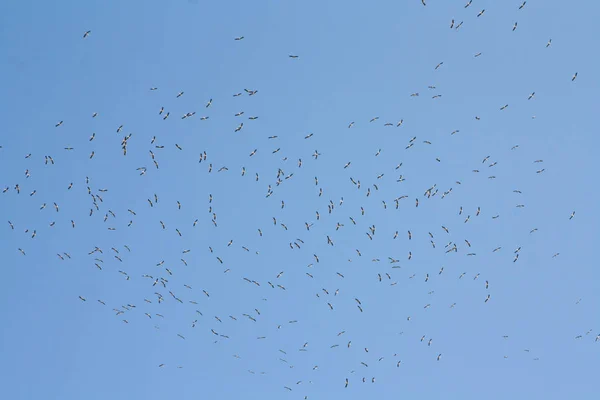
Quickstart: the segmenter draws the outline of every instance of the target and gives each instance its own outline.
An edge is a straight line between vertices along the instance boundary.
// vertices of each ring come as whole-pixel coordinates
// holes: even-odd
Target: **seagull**
[[[84,39],[88,37],[91,32],[91,30],[89,30],[85,32],[83,36]]]

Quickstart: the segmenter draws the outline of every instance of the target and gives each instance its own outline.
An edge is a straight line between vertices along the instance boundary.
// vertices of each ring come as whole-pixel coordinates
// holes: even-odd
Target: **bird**
[[[92,30],[89,30],[85,32],[83,36],[84,39],[88,37],[90,35],[91,31]]]

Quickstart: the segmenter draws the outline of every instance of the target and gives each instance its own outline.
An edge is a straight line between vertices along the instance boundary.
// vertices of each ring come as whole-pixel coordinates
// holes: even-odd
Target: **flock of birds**
[[[453,231],[467,232],[476,220],[496,220],[501,216],[485,205],[460,206],[437,227],[392,225],[393,213],[402,210],[413,213],[424,207],[435,208],[442,200],[459,195],[467,183],[457,179],[451,185],[423,184],[419,191],[386,198],[378,194],[388,188],[402,192],[405,182],[419,180],[419,173],[401,161],[382,166],[379,174],[361,179],[351,160],[339,165],[338,170],[322,173],[328,177],[309,176],[304,173],[309,163],[314,167],[335,150],[315,149],[309,153],[278,146],[278,134],[266,138],[271,148],[252,147],[237,165],[226,165],[207,150],[189,148],[167,135],[148,135],[128,133],[127,124],[115,123],[113,132],[119,135],[118,151],[126,158],[131,148],[147,154],[145,163],[135,167],[135,175],[119,170],[120,179],[149,179],[180,154],[192,154],[197,161],[183,172],[190,175],[221,174],[220,184],[242,178],[261,188],[265,209],[273,210],[273,216],[252,227],[254,238],[244,237],[242,229],[230,233],[231,238],[223,243],[198,244],[194,247],[172,248],[168,258],[159,259],[152,265],[134,268],[136,252],[145,251],[123,243],[82,249],[56,250],[56,257],[62,262],[73,260],[90,267],[90,273],[117,274],[127,281],[141,281],[146,294],[125,304],[110,304],[82,293],[74,300],[104,308],[125,324],[140,323],[140,318],[150,320],[157,330],[170,319],[163,310],[165,302],[175,304],[189,314],[189,325],[175,334],[178,340],[187,340],[201,329],[216,343],[224,343],[248,330],[242,321],[259,326],[265,318],[260,304],[246,304],[246,313],[213,315],[209,310],[216,293],[227,281],[238,280],[258,290],[263,303],[268,302],[273,290],[284,296],[292,282],[285,278],[293,274],[295,292],[316,299],[313,307],[335,312],[340,308],[360,314],[374,312],[360,294],[347,291],[343,282],[356,271],[351,265],[367,260],[374,266],[364,273],[365,285],[378,284],[399,287],[418,281],[427,283],[451,274],[453,279],[470,282],[481,290],[476,300],[486,305],[494,301],[493,285],[484,272],[467,272],[457,269],[461,262],[454,255],[470,257],[509,253],[505,262],[517,264],[524,249],[520,245],[506,249],[502,246],[488,249],[478,247],[476,233],[467,237],[452,235]],[[32,240],[62,225],[75,229],[94,220],[94,229],[125,232],[123,240],[141,217],[145,219],[143,231],[135,233],[150,238],[158,232],[171,235],[169,240],[195,235],[196,230],[222,230],[220,215],[230,213],[217,195],[203,193],[207,217],[186,214],[186,226],[170,224],[168,213],[185,213],[196,200],[182,198],[164,203],[163,197],[173,198],[173,193],[139,194],[135,208],[123,205],[111,187],[96,186],[93,175],[81,181],[64,182],[64,191],[81,197],[81,202],[87,204],[87,215],[75,215],[41,190],[36,176],[39,168],[49,168],[74,154],[94,161],[104,156],[93,147],[97,140],[109,141],[109,132],[89,134],[87,145],[63,146],[63,154],[44,155],[44,159],[33,150],[24,156],[30,163],[19,181],[4,184],[2,195],[38,197],[40,218],[50,221],[26,227],[17,220],[7,221],[3,235],[25,233]],[[349,368],[338,385],[348,388],[357,383],[377,383],[377,377],[369,374],[369,364],[381,363],[400,369],[404,364],[398,352],[372,354],[364,341],[357,344],[360,349],[356,364]],[[160,106],[148,112],[159,122],[170,119],[207,121],[220,100],[216,97],[204,99],[198,111]],[[196,282],[186,270],[194,266],[189,256],[200,251],[208,257],[212,266],[222,269],[222,282]],[[306,210],[293,199],[280,196],[281,188],[297,185],[321,204],[319,210]],[[493,181],[502,162],[484,153],[470,171]],[[228,134],[241,135],[261,118],[240,109],[231,111],[234,121]],[[404,119],[381,122],[378,115],[367,121],[339,121],[342,129],[354,129],[360,124],[397,129],[399,135],[403,134]],[[436,348],[435,337],[420,334],[406,340],[432,348],[430,357],[433,362],[442,362],[444,351]],[[150,86],[148,95],[160,102],[172,97],[177,101],[189,96],[185,90],[173,91]],[[428,291],[429,300],[402,318],[405,325],[434,306],[442,306],[435,298],[434,291]],[[329,348],[354,348],[351,332],[340,327]],[[262,252],[275,245],[282,245],[291,252],[290,259],[264,260]],[[425,265],[412,257],[423,259],[422,245],[445,260],[444,265]],[[408,138],[403,151],[425,151],[433,142],[412,137]],[[257,88],[242,88],[229,96],[247,98],[243,107],[251,108],[251,99],[262,94]],[[294,368],[290,349],[274,347],[273,352],[288,368]],[[389,254],[369,254],[370,242],[389,240]],[[16,251],[25,256],[38,250],[34,242],[20,239]],[[235,249],[251,258],[243,268],[229,261]],[[547,173],[543,159],[531,160],[531,175]],[[265,279],[252,277],[253,265],[260,265],[267,271],[278,270]],[[292,315],[276,325],[276,332],[301,322]],[[308,381],[300,379],[283,385],[283,390],[294,391]],[[382,148],[364,156],[374,164],[387,149]],[[309,143],[319,137],[318,133],[303,133],[296,139]],[[340,193],[329,190],[324,182],[339,181]],[[384,221],[369,218],[375,209],[386,214]],[[255,170],[257,160],[270,173],[266,177]],[[309,352],[309,341],[300,343],[294,351]],[[55,122],[55,129],[68,129],[68,119]],[[464,22],[451,19],[450,28],[458,31]],[[575,210],[564,210],[564,220],[574,220]],[[590,335],[600,342],[600,335],[590,330],[576,339]],[[103,117],[99,112],[89,112],[94,121]],[[447,131],[448,138],[454,138],[461,130]],[[291,270],[284,265],[292,263],[305,265]],[[458,306],[456,301],[443,305],[450,310]],[[476,18],[487,16],[484,8],[475,14]],[[514,208],[524,208],[526,204],[517,199]],[[512,194],[519,199],[523,193],[516,187]],[[93,31],[87,30],[82,37],[89,41]],[[267,334],[255,337],[260,341],[269,341]],[[301,278],[313,282],[303,289]],[[290,59],[301,62],[299,55],[289,54]],[[524,99],[533,100],[536,92],[530,92]],[[433,157],[429,162],[442,163],[441,157]],[[423,95],[414,91],[405,95],[415,97]],[[524,0],[517,10],[523,10],[528,2]],[[233,39],[238,42],[245,41],[244,35]],[[411,263],[421,263],[420,267],[411,269]],[[518,154],[519,146],[515,145],[510,150]],[[510,106],[504,103],[498,110],[503,111]],[[558,257],[560,253],[553,251],[548,257]],[[160,363],[158,368],[168,368],[170,364]],[[535,235],[538,229],[533,227],[528,234]],[[249,191],[241,196],[253,196],[255,192]],[[244,356],[236,353],[233,357],[240,360]],[[251,374],[267,373],[250,369]],[[441,61],[433,70],[443,68]],[[472,0],[463,7],[471,8]],[[435,93],[433,100],[443,96]],[[570,79],[576,81],[576,71]]]

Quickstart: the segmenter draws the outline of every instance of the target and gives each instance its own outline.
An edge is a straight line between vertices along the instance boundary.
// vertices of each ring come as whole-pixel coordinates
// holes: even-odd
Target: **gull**
[[[502,110],[503,110],[507,108],[508,106],[508,104],[506,104],[499,109]]]
[[[477,17],[479,17],[483,15],[485,11],[485,9],[482,9],[477,15]]]
[[[478,57],[481,56],[482,53],[480,52],[476,54],[475,53],[474,57]]]
[[[182,91],[178,93],[176,97],[178,98],[182,96],[184,93],[183,91]]]
[[[436,70],[441,66],[445,63],[444,62],[440,62],[439,65],[438,63],[434,69],[435,70]]]
[[[521,9],[524,7],[527,1],[523,1],[523,2],[519,7],[518,9],[520,10]]]
[[[289,55],[289,58],[296,59],[300,57],[296,55]]]
[[[473,0],[469,0],[468,2],[464,7],[464,8],[468,8],[471,4]]]
[[[55,127],[58,127],[62,125],[63,123],[63,121],[58,122],[56,125],[55,123]]]
[[[373,122],[379,119],[378,115],[377,117],[372,118],[369,122]]]
[[[211,106],[212,102],[213,99],[211,98],[207,103],[205,107],[207,108]]]
[[[573,211],[570,216],[569,219],[570,221],[575,215],[575,211]]]
[[[85,32],[83,36],[84,39],[88,37],[91,32],[91,30],[89,30]]]
[[[552,41],[552,39],[549,39],[549,40],[546,45],[546,49],[547,48],[551,45]]]
[[[572,82],[573,81],[577,78],[578,73],[576,71],[572,78]]]
[[[517,22],[515,22],[513,26],[512,31],[515,31],[517,27]]]
[[[239,123],[241,124],[236,128],[234,132],[236,132],[240,131],[243,127],[243,123]]]
[[[354,124],[354,122],[351,122],[348,126],[348,128],[351,128]]]
[[[442,354],[440,353],[437,357],[437,361],[439,361],[441,358]]]
[[[528,96],[528,100],[530,100],[534,97],[535,93],[535,91],[533,92]]]

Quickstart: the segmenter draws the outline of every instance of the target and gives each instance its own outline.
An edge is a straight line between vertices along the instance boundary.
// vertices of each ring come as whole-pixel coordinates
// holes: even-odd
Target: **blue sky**
[[[3,129],[0,138],[0,196],[0,247],[4,256],[0,305],[0,397],[13,399],[250,398],[270,399],[461,398],[595,398],[594,380],[600,353],[599,275],[591,248],[598,224],[595,151],[600,144],[594,119],[600,87],[593,44],[600,33],[594,18],[600,6],[592,2],[529,1],[519,10],[520,1],[443,1],[318,2],[235,1],[62,1],[58,3],[10,0],[0,18]],[[120,143],[129,134],[126,157]]]

